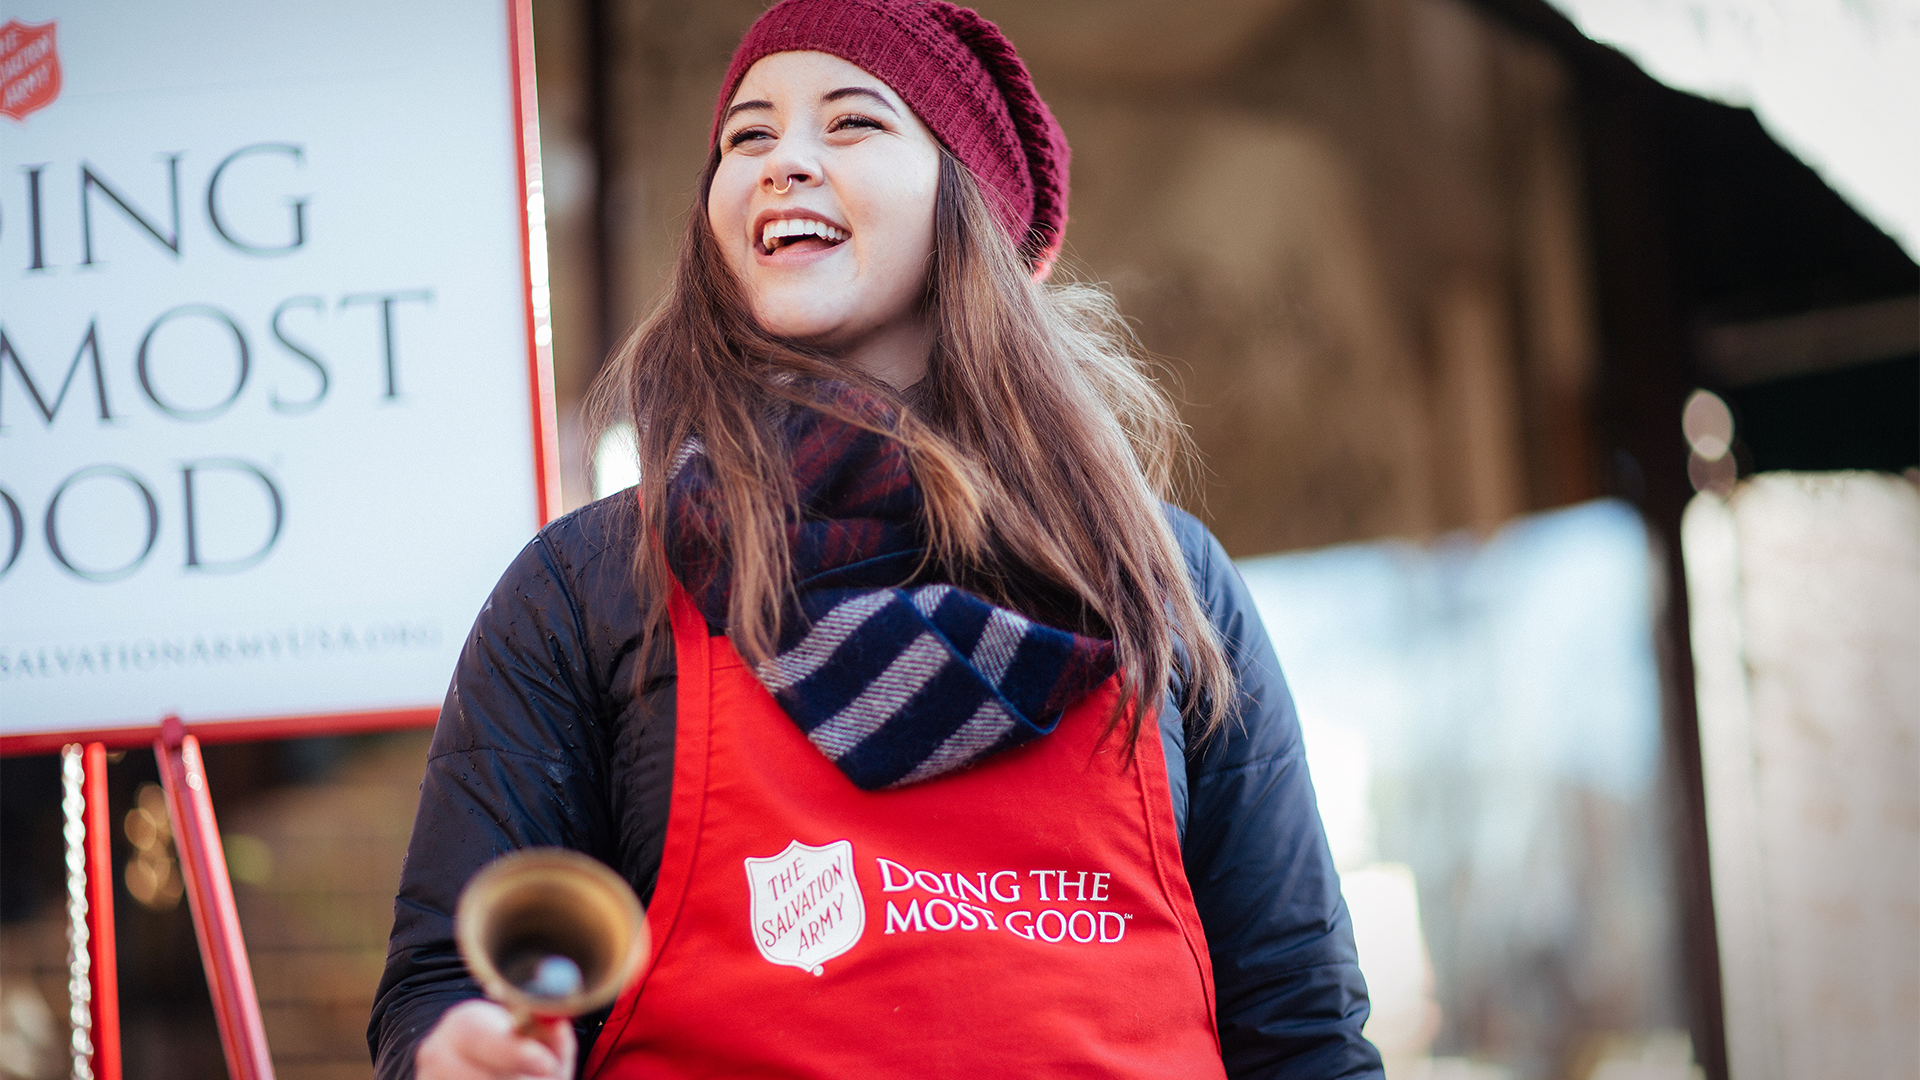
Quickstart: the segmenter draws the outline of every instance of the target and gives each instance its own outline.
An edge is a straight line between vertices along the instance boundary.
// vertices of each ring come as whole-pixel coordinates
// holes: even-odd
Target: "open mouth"
[[[759,243],[761,252],[768,255],[785,250],[801,252],[826,250],[843,242],[850,236],[848,232],[814,218],[781,218],[768,221],[762,227]]]

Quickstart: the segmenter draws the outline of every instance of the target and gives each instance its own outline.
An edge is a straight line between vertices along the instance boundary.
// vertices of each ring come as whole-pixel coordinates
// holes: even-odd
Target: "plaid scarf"
[[[924,553],[921,496],[897,441],[812,410],[793,409],[780,422],[795,475],[799,506],[786,523],[795,580],[774,655],[754,673],[807,738],[861,789],[872,790],[920,782],[1052,732],[1063,711],[1115,672],[1112,642],[1052,628],[948,584],[911,581]],[[715,632],[725,630],[732,575],[712,475],[697,438],[684,447],[669,479],[667,499],[668,564]],[[896,421],[892,408],[872,395],[843,384],[824,383],[819,397],[888,431]]]

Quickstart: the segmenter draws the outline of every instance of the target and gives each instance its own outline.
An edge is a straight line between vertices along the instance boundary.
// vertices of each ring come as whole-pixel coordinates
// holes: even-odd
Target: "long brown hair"
[[[722,544],[733,569],[727,634],[750,665],[771,658],[793,573],[782,523],[797,509],[790,466],[774,420],[776,401],[818,409],[806,385],[821,378],[853,383],[894,403],[901,416],[887,433],[905,448],[923,496],[931,569],[942,579],[1047,622],[1113,638],[1121,674],[1121,697],[1111,721],[1125,724],[1129,750],[1140,735],[1142,703],[1150,709],[1176,669],[1184,682],[1182,709],[1199,736],[1217,730],[1236,692],[1220,641],[1197,601],[1187,568],[1159,505],[1191,451],[1176,411],[1146,370],[1108,295],[1096,286],[1036,284],[966,168],[943,149],[935,208],[935,246],[925,299],[936,337],[926,377],[906,394],[837,364],[831,356],[767,332],[753,320],[742,286],[727,268],[707,220],[706,202],[719,154],[709,157],[669,286],[651,311],[616,349],[592,396],[602,424],[621,415],[633,422],[639,459],[642,525],[635,560],[648,644],[664,626],[671,577],[666,561],[666,486],[673,458],[696,433],[704,446],[722,508]],[[872,429],[872,421],[848,414],[840,419]]]

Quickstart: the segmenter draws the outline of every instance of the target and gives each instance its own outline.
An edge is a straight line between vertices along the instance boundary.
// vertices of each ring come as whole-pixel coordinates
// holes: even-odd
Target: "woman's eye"
[[[829,126],[828,131],[839,131],[851,128],[882,129],[882,125],[877,121],[865,116],[855,114],[836,118]]]
[[[771,138],[771,134],[762,128],[748,128],[735,131],[727,136],[725,142],[730,149],[751,141]]]

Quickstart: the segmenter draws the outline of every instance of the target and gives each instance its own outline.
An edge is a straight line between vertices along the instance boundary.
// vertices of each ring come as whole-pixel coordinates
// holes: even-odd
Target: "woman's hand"
[[[494,1002],[472,999],[452,1008],[441,1017],[415,1052],[416,1080],[518,1080],[523,1077],[544,1080],[574,1080],[576,1044],[572,1023],[564,1019],[541,1020],[529,1035],[516,1034],[512,1013]]]

